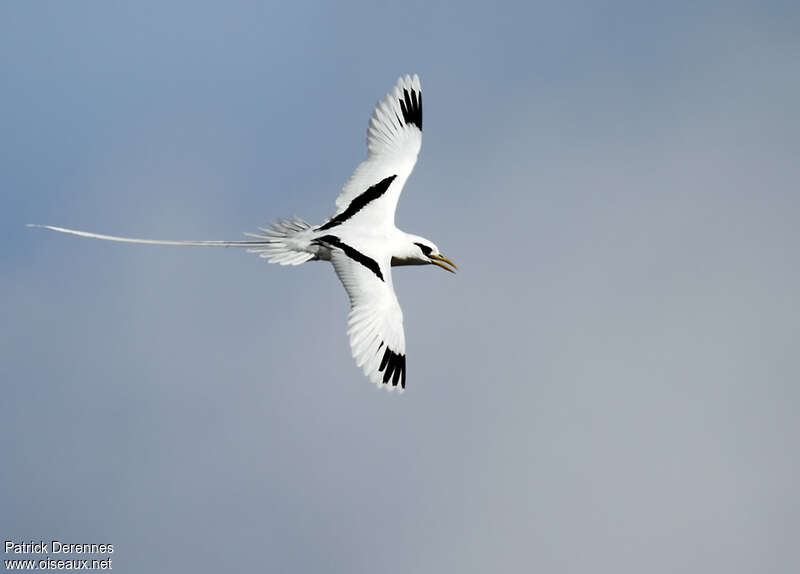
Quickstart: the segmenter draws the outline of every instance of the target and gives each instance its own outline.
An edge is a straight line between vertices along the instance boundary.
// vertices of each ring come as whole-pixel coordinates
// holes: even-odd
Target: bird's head
[[[392,260],[392,265],[425,265],[432,264],[451,272],[455,273],[457,266],[445,256],[442,254],[434,243],[424,238],[417,236],[409,236],[410,242],[401,257],[394,256]]]

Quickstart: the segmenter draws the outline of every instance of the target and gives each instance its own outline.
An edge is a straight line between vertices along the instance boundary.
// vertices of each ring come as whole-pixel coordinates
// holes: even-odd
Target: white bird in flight
[[[406,353],[402,311],[392,285],[391,267],[402,265],[435,265],[454,273],[457,267],[429,239],[399,231],[394,222],[396,206],[403,187],[414,167],[421,147],[422,127],[422,94],[419,77],[407,75],[398,79],[397,84],[375,107],[367,131],[367,156],[345,184],[336,201],[336,213],[321,225],[314,226],[294,216],[291,220],[282,219],[255,233],[244,233],[254,239],[247,241],[170,241],[112,236],[46,225],[28,225],[96,239],[142,244],[244,247],[273,263],[296,265],[315,260],[330,261],[349,296],[351,307],[348,319],[348,332],[353,358],[372,382],[392,390],[405,388],[406,370]]]

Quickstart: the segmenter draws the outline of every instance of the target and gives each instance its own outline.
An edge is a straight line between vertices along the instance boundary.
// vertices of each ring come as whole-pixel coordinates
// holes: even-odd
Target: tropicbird
[[[418,75],[399,77],[394,88],[376,104],[367,129],[367,156],[344,185],[335,203],[336,210],[333,216],[316,227],[297,217],[279,220],[259,229],[260,233],[245,233],[252,241],[172,241],[113,236],[47,225],[29,224],[59,232],[103,240],[141,244],[244,247],[273,263],[284,265],[298,265],[309,261],[322,260],[331,262],[349,297],[351,307],[348,318],[348,332],[352,354],[357,364],[371,381],[390,390],[405,390],[406,354],[402,311],[393,288],[391,266],[434,264],[454,274],[457,268],[430,240],[398,230],[394,222],[397,203],[404,185],[414,167],[421,147],[422,129],[422,91]]]

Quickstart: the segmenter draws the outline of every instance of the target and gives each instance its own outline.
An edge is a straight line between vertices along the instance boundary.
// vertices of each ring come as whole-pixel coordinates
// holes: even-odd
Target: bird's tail
[[[259,240],[258,244],[248,248],[248,252],[258,253],[261,258],[265,258],[271,263],[277,263],[281,265],[299,265],[313,258],[315,255],[305,250],[308,242],[302,235],[313,227],[310,224],[294,215],[291,220],[281,219],[263,228],[259,228],[261,233],[245,233],[246,236]]]
[[[129,243],[160,245],[195,246],[245,247],[250,252],[258,253],[262,258],[266,258],[270,262],[285,265],[298,265],[313,258],[314,254],[304,250],[308,243],[297,236],[312,228],[310,224],[294,216],[291,220],[282,219],[275,223],[271,223],[268,228],[260,228],[261,234],[248,233],[244,234],[255,239],[251,241],[205,241],[165,240],[115,236],[47,225],[28,224],[28,227],[37,227],[68,234],[109,241]]]

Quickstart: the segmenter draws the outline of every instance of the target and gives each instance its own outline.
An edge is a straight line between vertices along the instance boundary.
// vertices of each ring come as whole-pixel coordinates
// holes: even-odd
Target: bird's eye
[[[433,250],[429,247],[423,244],[419,243],[414,243],[418,246],[425,256],[429,256],[432,251]]]

